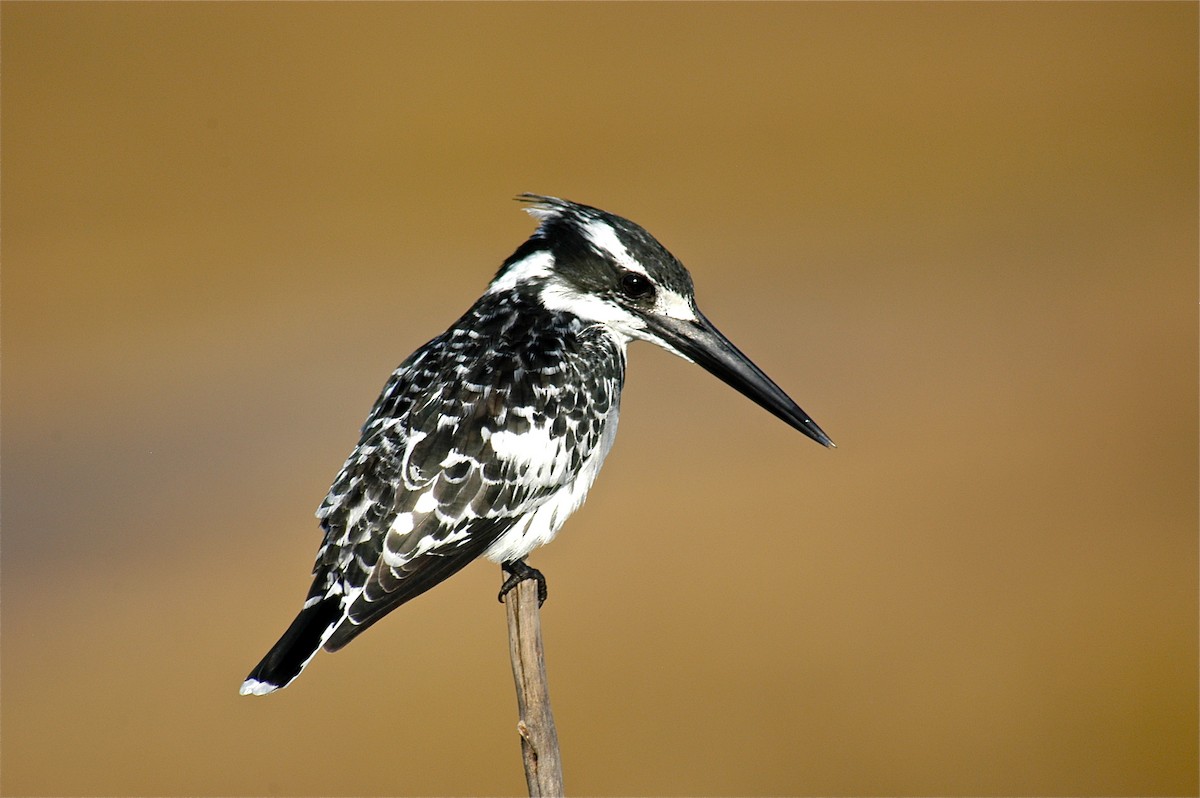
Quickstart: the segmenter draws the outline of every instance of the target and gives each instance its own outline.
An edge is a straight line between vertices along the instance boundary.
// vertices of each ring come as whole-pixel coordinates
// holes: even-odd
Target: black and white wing
[[[550,538],[582,501],[615,435],[617,407],[625,355],[606,335],[574,325],[559,328],[555,337],[506,346],[503,338],[480,338],[481,319],[473,319],[471,325],[458,325],[413,355],[396,370],[367,420],[359,444],[344,465],[317,513],[326,532],[314,569],[314,581],[301,614],[242,686],[243,693],[269,693],[293,680],[321,647],[336,651],[391,610],[441,582],[484,553],[498,560],[517,559]],[[613,367],[594,370],[598,352]],[[487,345],[488,357],[475,357],[474,349]],[[504,330],[509,339],[520,331]]]

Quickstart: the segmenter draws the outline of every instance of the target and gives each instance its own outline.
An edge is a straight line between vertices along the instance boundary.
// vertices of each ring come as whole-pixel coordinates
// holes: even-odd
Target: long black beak
[[[674,319],[658,315],[645,317],[651,333],[676,351],[699,365],[788,424],[824,446],[835,447],[834,443],[797,404],[713,325],[707,318],[698,312],[696,321]]]

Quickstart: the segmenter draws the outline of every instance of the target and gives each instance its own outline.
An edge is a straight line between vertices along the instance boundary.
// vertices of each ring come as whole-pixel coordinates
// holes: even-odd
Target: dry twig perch
[[[517,694],[519,714],[518,730],[530,798],[546,798],[563,795],[561,762],[556,729],[550,704],[541,632],[537,581],[530,579],[518,583],[505,597],[510,654]]]

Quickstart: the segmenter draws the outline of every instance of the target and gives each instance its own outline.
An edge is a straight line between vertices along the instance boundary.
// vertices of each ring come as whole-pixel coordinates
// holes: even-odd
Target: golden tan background
[[[263,700],[238,697],[237,685],[298,610],[320,533],[312,516],[386,375],[408,352],[455,320],[534,225],[509,198],[522,190],[557,194],[614,210],[646,225],[693,269],[703,309],[834,436],[841,448],[825,452],[698,369],[642,344],[633,348],[620,440],[587,506],[533,562],[552,580],[543,620],[569,791],[586,794],[1197,794],[1197,6],[1193,4],[417,5],[3,4],[3,792],[15,795],[518,794],[523,792],[497,567],[478,563],[334,656],[323,653],[295,686]]]

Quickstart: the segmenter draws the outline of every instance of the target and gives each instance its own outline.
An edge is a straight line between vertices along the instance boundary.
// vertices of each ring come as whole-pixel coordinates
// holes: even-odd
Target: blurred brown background
[[[634,346],[619,442],[585,509],[532,562],[548,574],[553,595],[542,616],[569,791],[586,794],[1197,794],[1197,4],[425,5],[3,4],[2,11],[3,315],[3,792],[14,795],[523,794],[497,567],[478,563],[335,655],[322,654],[296,685],[264,700],[238,697],[238,684],[298,610],[320,534],[312,515],[390,369],[458,316],[534,225],[509,198],[522,190],[556,194],[610,209],[644,224],[693,269],[702,308],[830,433],[841,448],[825,452],[701,371],[643,344]]]

